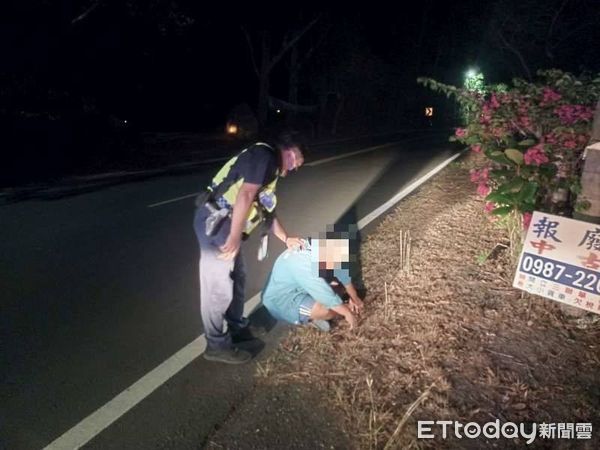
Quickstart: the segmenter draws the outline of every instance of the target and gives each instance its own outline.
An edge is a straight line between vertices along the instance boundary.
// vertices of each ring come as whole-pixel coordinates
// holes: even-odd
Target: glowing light
[[[238,132],[238,128],[236,124],[228,124],[227,129],[227,133],[230,134],[237,134]]]
[[[475,69],[472,68],[467,71],[465,76],[467,79],[472,78],[473,78],[477,75],[478,71]]]
[[[432,117],[434,114],[434,108],[432,107],[426,107],[425,110],[425,116],[428,117]]]
[[[281,113],[281,110],[279,109],[278,108],[276,112],[278,113],[276,114],[279,114]]]

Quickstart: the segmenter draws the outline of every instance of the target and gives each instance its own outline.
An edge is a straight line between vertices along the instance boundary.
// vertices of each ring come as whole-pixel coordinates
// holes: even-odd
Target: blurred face
[[[349,239],[319,239],[319,259],[320,263],[324,263],[326,269],[331,270],[341,268],[341,264],[349,261],[350,257],[349,246]]]
[[[304,162],[304,158],[302,153],[298,147],[289,147],[282,151],[282,161],[281,176],[286,176],[289,172],[297,170],[298,168],[302,166]]]

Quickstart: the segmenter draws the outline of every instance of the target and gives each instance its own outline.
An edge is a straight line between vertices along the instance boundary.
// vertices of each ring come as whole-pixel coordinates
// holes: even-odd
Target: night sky
[[[2,98],[9,108],[39,113],[50,111],[56,115],[91,104],[100,110],[134,122],[143,130],[209,130],[220,126],[233,105],[244,101],[256,108],[258,82],[253,70],[242,26],[255,38],[267,29],[274,51],[278,48],[286,31],[299,29],[318,15],[320,21],[298,42],[301,53],[315,46],[311,58],[300,71],[299,104],[316,104],[327,74],[346,74],[347,94],[360,85],[365,96],[404,99],[408,105],[414,101],[420,89],[414,81],[419,76],[431,76],[444,82],[460,83],[468,66],[480,67],[489,81],[503,81],[526,74],[516,55],[516,50],[526,59],[530,71],[545,67],[555,67],[576,72],[599,69],[600,4],[597,0],[443,1],[424,0],[397,7],[319,11],[288,4],[278,9],[244,9],[231,5],[220,10],[209,10],[204,2],[179,0],[175,1],[100,0],[62,1],[20,0],[6,6],[0,27]],[[274,70],[271,77],[271,95],[287,100],[289,59],[287,54]],[[502,48],[496,32],[499,28],[514,48]]]

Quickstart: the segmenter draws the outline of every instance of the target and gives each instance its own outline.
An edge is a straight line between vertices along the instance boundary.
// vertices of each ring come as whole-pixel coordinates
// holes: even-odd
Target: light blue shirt
[[[334,292],[327,282],[318,276],[318,266],[311,255],[310,245],[304,250],[287,250],[278,257],[263,289],[262,294],[263,304],[275,318],[292,323],[299,323],[299,304],[308,296],[329,309],[342,304],[342,300]],[[336,270],[335,275],[343,285],[349,284],[351,280],[347,270]]]

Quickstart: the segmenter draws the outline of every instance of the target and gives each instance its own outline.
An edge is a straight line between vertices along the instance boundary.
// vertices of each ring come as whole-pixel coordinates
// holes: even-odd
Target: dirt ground
[[[447,168],[403,202],[379,224],[361,245],[362,276],[367,293],[365,311],[358,328],[350,331],[342,322],[328,335],[309,328],[294,328],[270,358],[257,364],[255,393],[210,440],[209,448],[518,448],[526,446],[524,439],[475,439],[441,438],[441,429],[434,429],[436,439],[417,439],[417,420],[447,420],[484,424],[493,421],[523,423],[592,423],[591,439],[537,439],[529,448],[600,448],[599,316],[587,315],[578,318],[566,317],[557,303],[519,292],[511,287],[514,270],[505,230],[490,222],[482,212],[483,203],[469,180],[468,171],[479,162],[471,155]],[[411,239],[409,257],[407,253],[407,231]]]

